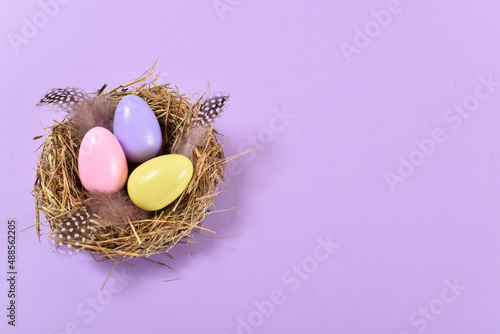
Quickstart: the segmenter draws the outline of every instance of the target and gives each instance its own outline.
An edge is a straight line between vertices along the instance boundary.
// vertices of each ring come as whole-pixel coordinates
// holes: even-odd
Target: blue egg
[[[141,98],[135,95],[126,95],[119,102],[114,115],[113,133],[121,145],[128,161],[135,163],[142,163],[158,155],[162,145],[162,134],[160,126],[155,114],[149,105]]]

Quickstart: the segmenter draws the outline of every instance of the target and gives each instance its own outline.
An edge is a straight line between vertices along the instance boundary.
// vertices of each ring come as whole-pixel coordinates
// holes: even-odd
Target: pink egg
[[[111,193],[119,191],[125,185],[128,175],[128,170],[126,158],[120,143],[110,131],[102,127],[94,127],[86,133],[82,141],[79,152],[78,167],[81,182],[87,191],[94,192]]]

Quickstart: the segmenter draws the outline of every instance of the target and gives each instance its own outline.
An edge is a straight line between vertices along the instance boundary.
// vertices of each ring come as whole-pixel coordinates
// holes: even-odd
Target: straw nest
[[[65,221],[85,208],[86,194],[78,175],[78,152],[80,143],[72,126],[72,119],[66,118],[60,122],[56,121],[52,126],[45,128],[47,134],[45,142],[39,149],[36,177],[33,193],[36,206],[36,230],[39,237],[45,234],[67,247],[88,252],[97,260],[116,259],[126,259],[138,257],[146,258],[154,254],[163,253],[168,254],[169,249],[179,242],[189,241],[195,231],[206,230],[201,225],[210,208],[214,203],[214,198],[220,191],[224,178],[224,168],[226,161],[221,144],[216,136],[217,132],[210,126],[203,146],[197,146],[193,155],[194,169],[193,176],[185,192],[176,200],[162,210],[153,212],[145,219],[131,221],[119,228],[108,226],[103,222],[94,225],[91,237],[78,240],[58,240],[56,234],[64,228]],[[191,124],[192,115],[196,115],[200,107],[200,98],[191,104],[191,97],[180,94],[177,88],[173,88],[169,84],[159,85],[153,80],[147,81],[145,77],[101,94],[109,98],[114,107],[125,94],[136,94],[148,103],[156,115],[162,130],[164,143],[161,154],[168,154],[175,145],[182,141],[185,133]],[[43,232],[43,226],[50,226],[50,232]],[[44,213],[46,220],[42,222],[40,212]],[[135,166],[129,166],[129,174]]]

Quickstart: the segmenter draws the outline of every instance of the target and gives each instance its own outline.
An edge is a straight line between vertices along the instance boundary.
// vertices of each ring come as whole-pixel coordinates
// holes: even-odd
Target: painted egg
[[[141,163],[150,159],[158,155],[162,145],[162,134],[160,126],[155,114],[148,104],[141,98],[135,95],[127,95],[120,100],[117,106],[114,117],[113,129],[113,133],[120,143],[127,158],[130,162]]]
[[[161,209],[171,203],[182,194],[187,187],[193,175],[193,166],[190,160],[186,156],[175,154],[169,154],[160,156],[147,161],[136,168],[129,177],[127,187],[129,196],[136,206],[148,211],[153,211]]]
[[[113,134],[108,130],[102,127],[94,127],[85,134],[80,147],[78,159],[78,167],[80,179],[83,185],[88,191],[93,192],[111,193],[119,191],[125,185],[128,175],[128,169],[125,155],[120,144]]]

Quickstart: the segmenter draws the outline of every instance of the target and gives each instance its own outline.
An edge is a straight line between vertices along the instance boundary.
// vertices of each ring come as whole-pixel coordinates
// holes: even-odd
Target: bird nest
[[[167,253],[176,243],[189,241],[195,231],[204,230],[202,222],[214,204],[214,197],[220,192],[224,179],[224,168],[227,161],[213,126],[207,125],[202,143],[194,147],[191,159],[194,167],[193,176],[186,190],[173,202],[161,210],[148,212],[114,208],[115,214],[122,218],[122,224],[109,224],[105,217],[89,213],[88,208],[99,199],[85,190],[79,178],[78,165],[78,154],[81,140],[74,126],[74,119],[68,115],[63,121],[57,121],[51,126],[45,128],[47,134],[44,144],[37,150],[39,159],[37,165],[33,195],[36,206],[36,229],[38,236],[48,235],[57,249],[67,252],[87,252],[93,255],[96,260],[115,259],[146,258],[154,254]],[[94,94],[96,98],[105,99],[113,109],[124,95],[134,94],[144,99],[155,113],[163,133],[163,145],[159,155],[169,154],[182,144],[193,125],[193,115],[197,115],[202,103],[201,97],[194,102],[190,102],[193,97],[180,94],[177,88],[172,87],[168,84],[158,85],[155,81],[158,77],[147,81],[147,76],[104,93],[100,90]],[[129,174],[138,165],[128,164]],[[124,198],[114,198],[117,206]],[[125,188],[119,196],[127,196]],[[40,210],[45,216],[46,220],[42,220]],[[43,231],[46,226],[50,227],[50,231]]]

